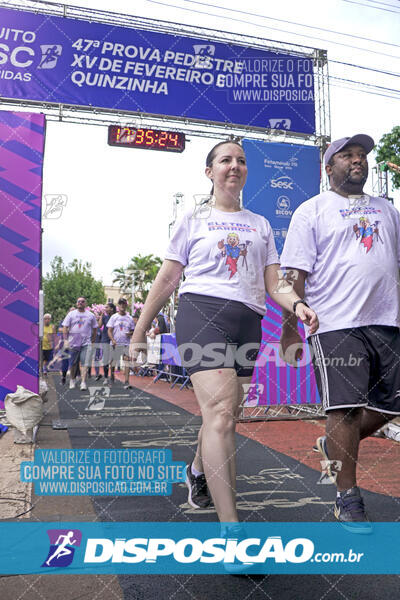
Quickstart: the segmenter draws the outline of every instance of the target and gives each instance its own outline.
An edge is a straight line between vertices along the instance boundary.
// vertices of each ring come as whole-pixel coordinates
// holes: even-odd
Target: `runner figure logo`
[[[90,386],[89,389],[90,396],[88,406],[87,404],[86,410],[94,411],[101,410],[104,408],[106,401],[110,395],[110,387],[106,386],[98,387]]]
[[[54,44],[48,45],[40,45],[42,55],[40,63],[37,68],[40,69],[53,69],[56,65],[59,58],[62,52],[62,45],[52,45]]]
[[[46,206],[43,213],[43,219],[59,219],[63,211],[63,210],[67,203],[67,196],[63,194],[46,194],[44,197],[46,202]]]
[[[46,530],[50,541],[50,546],[46,561],[40,566],[45,567],[67,567],[72,563],[76,547],[80,546],[82,538],[82,534],[81,530],[54,529],[50,530]]]

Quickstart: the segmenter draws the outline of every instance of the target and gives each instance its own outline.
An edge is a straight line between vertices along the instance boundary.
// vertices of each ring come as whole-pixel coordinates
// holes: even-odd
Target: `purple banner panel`
[[[45,124],[45,115],[37,114],[0,111],[0,247],[1,261],[0,284],[0,408],[4,408],[4,398],[10,392],[15,392],[18,384],[34,392],[38,392],[39,356],[38,317],[38,304],[40,277],[40,246],[42,178]]]
[[[282,321],[281,308],[269,298],[267,306],[267,313],[262,322],[262,343],[253,374],[252,385],[249,390],[248,405],[279,405],[316,404],[320,402],[311,360],[310,349],[306,342],[303,347],[303,357],[299,364],[298,368],[291,367],[284,360],[279,357],[279,342],[281,334],[281,325]],[[304,340],[304,328],[300,324],[299,331]]]
[[[172,29],[165,33],[18,10],[0,9],[0,97],[95,107],[216,122],[307,133],[315,133],[315,109],[313,59],[309,56],[285,53],[273,48],[258,49],[233,43],[227,36],[225,43],[176,34]]]

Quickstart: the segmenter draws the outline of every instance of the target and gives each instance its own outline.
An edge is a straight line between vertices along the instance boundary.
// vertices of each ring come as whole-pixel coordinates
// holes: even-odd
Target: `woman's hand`
[[[141,353],[144,359],[143,362],[146,362],[147,354],[147,340],[146,331],[140,329],[136,327],[131,338],[129,348],[129,355],[131,366],[136,366],[137,360],[140,353]]]

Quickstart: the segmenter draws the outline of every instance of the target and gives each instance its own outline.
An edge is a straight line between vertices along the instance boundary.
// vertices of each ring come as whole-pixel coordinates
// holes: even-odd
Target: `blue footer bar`
[[[367,536],[360,532],[347,531],[338,523],[273,523],[247,522],[238,527],[208,522],[179,523],[167,522],[46,522],[42,523],[4,522],[0,524],[0,574],[56,573],[75,574],[221,574],[242,570],[247,573],[267,574],[400,574],[400,523],[371,523],[372,530]]]

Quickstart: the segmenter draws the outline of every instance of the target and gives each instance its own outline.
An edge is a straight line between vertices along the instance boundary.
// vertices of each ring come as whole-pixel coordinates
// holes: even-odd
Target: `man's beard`
[[[362,185],[366,182],[368,175],[368,171],[365,169],[360,169],[358,174],[351,174],[354,169],[350,169],[348,173],[346,181],[352,184],[362,184]]]

